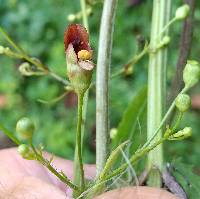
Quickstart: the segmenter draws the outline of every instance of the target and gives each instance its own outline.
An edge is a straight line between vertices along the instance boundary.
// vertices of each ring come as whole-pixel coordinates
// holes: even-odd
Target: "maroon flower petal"
[[[65,31],[64,35],[64,39],[65,51],[67,50],[68,46],[70,43],[72,44],[74,49],[76,53],[76,54],[81,50],[86,50],[91,51],[91,48],[89,44],[89,37],[87,31],[84,27],[79,24],[71,24],[73,25],[69,25],[67,29]]]

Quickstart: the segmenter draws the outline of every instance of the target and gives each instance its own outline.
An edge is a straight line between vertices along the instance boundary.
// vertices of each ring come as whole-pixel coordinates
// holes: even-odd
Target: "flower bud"
[[[183,72],[183,80],[185,84],[186,87],[189,88],[193,87],[196,83],[198,83],[200,75],[200,64],[196,61],[192,60],[188,60]]]
[[[189,14],[190,10],[190,8],[188,4],[185,4],[181,6],[182,7],[177,8],[175,15],[175,17],[177,20],[181,20],[186,18]]]
[[[113,139],[116,137],[117,133],[118,132],[116,128],[112,128],[110,131],[110,138]]]
[[[2,46],[0,46],[0,54],[3,54],[5,50],[6,49]]]
[[[191,136],[192,134],[192,128],[190,127],[185,127],[184,129],[179,131],[171,136],[170,136],[169,140],[182,140],[187,138]]]
[[[68,21],[70,22],[74,22],[76,19],[76,15],[74,14],[69,14],[67,18]]]
[[[18,137],[22,140],[30,140],[32,138],[34,130],[35,130],[35,127],[32,121],[33,120],[28,119],[30,118],[25,117],[21,119],[17,122],[16,126],[16,130],[18,134]]]
[[[179,94],[175,100],[175,104],[177,108],[180,112],[185,112],[190,108],[191,104],[191,100],[189,95],[185,94]]]
[[[169,36],[164,36],[162,39],[162,44],[164,45],[168,45],[170,43],[171,39]]]
[[[26,157],[28,154],[30,150],[29,151],[29,147],[25,144],[20,144],[22,145],[19,145],[17,150],[22,157]]]

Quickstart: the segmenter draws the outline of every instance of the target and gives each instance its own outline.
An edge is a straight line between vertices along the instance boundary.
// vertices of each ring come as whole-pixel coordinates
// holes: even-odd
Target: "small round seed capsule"
[[[25,157],[29,152],[29,148],[26,144],[23,144],[19,145],[17,150],[22,157]]]
[[[112,128],[110,131],[110,138],[113,139],[117,136],[117,132],[118,132],[116,128]]]
[[[28,119],[30,118],[25,117],[21,119],[17,122],[16,126],[16,130],[18,134],[19,139],[24,140],[30,140],[32,137],[33,133],[35,129],[35,127],[32,121],[33,120]]]
[[[181,7],[177,8],[175,16],[176,19],[180,20],[184,19],[189,15],[190,9],[189,5],[187,4],[182,5]]]
[[[185,112],[190,108],[191,104],[191,100],[189,95],[185,94],[179,94],[175,100],[175,104],[179,111],[184,112]]]
[[[194,86],[194,85],[198,83],[200,76],[200,65],[197,61],[193,60],[188,60],[183,72],[183,80],[184,82],[186,87],[190,88]]]

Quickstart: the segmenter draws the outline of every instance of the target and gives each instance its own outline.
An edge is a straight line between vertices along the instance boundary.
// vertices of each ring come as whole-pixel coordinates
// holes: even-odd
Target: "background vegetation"
[[[63,86],[48,77],[24,77],[19,73],[18,68],[21,62],[17,60],[14,60],[0,55],[0,122],[4,123],[10,130],[15,129],[15,125],[18,119],[24,116],[32,118],[37,127],[37,132],[34,136],[34,142],[38,144],[42,143],[49,152],[71,159],[73,159],[76,121],[76,99],[72,93],[68,95],[59,102],[52,104],[45,104],[38,101],[40,99],[49,101],[61,95],[64,91]],[[63,41],[63,34],[66,27],[69,23],[67,19],[69,14],[74,14],[80,11],[79,1],[53,0],[34,1],[28,0],[0,0],[0,23],[21,47],[29,54],[40,59],[50,67],[55,72],[66,78],[66,68]],[[141,4],[131,5],[131,1],[119,0],[114,36],[111,74],[113,74],[124,66],[128,60],[141,50],[145,40],[149,40],[152,6],[152,1],[140,0]],[[111,127],[117,127],[128,105],[141,88],[146,85],[147,77],[148,56],[133,67],[133,73],[128,76],[121,75],[113,78],[110,84],[111,89],[110,102],[111,106],[110,115],[110,123]],[[166,161],[170,161],[174,158],[182,157],[184,162],[196,167],[200,167],[199,150],[200,137],[199,134],[200,125],[199,120],[200,115],[199,112],[200,106],[195,106],[190,112],[185,115],[182,123],[182,127],[190,125],[193,129],[193,136],[182,142],[171,142],[165,144]],[[90,93],[85,137],[84,160],[87,162],[94,162],[95,152],[95,93],[93,88]],[[168,65],[168,85],[170,94],[171,82],[174,75],[178,54],[180,36],[182,29],[182,23],[178,22],[171,27],[171,37],[172,41],[169,46]],[[97,2],[92,8],[92,13],[89,17],[90,33],[90,38],[95,56],[94,61],[96,64],[96,59],[98,42],[100,19],[102,8],[102,4]],[[200,60],[199,54],[200,50],[200,28],[200,2],[196,3],[194,30],[192,48],[190,59]],[[146,138],[145,110],[143,114],[139,116],[133,141],[135,140],[135,145],[139,145]],[[182,4],[181,0],[173,1],[173,12]],[[192,91],[192,95],[197,95],[200,91],[198,84]],[[1,36],[0,38],[0,45],[7,45]],[[82,23],[78,19],[75,23]]]

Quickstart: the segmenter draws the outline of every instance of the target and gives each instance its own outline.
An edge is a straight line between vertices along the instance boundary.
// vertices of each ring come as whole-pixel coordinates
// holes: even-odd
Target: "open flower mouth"
[[[64,43],[67,61],[68,62],[72,62],[70,63],[76,64],[85,70],[92,70],[94,67],[94,65],[92,61],[92,50],[89,44],[89,36],[86,29],[82,26],[79,24],[71,24],[73,25],[69,25],[64,34]]]
[[[65,50],[67,54],[68,48],[69,48],[73,47],[75,54],[79,61],[88,61],[92,60],[92,52],[91,48],[89,44],[89,37],[87,31],[84,27],[79,24],[71,24],[73,25],[69,25],[64,34],[64,40]]]

